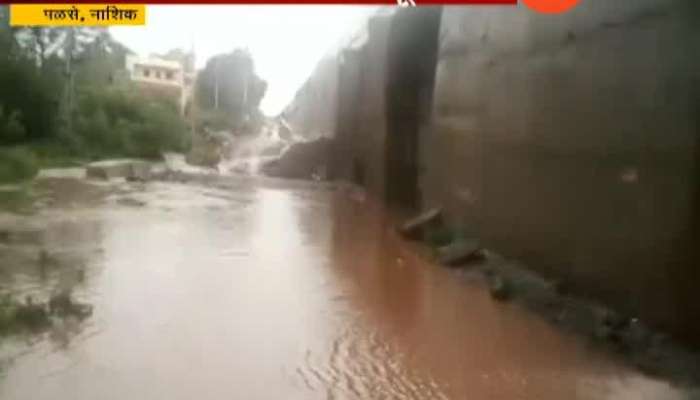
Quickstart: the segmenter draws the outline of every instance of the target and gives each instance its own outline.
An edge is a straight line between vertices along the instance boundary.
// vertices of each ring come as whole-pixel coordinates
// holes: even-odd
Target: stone
[[[327,167],[324,165],[320,165],[316,167],[312,173],[312,179],[315,181],[324,181],[328,179]]]
[[[647,349],[653,344],[653,336],[649,328],[638,319],[633,317],[620,332],[620,338],[621,344],[625,350],[636,351]]]
[[[471,261],[475,261],[483,259],[483,255],[479,241],[475,239],[469,240],[460,240],[438,249],[438,261],[440,264],[452,267],[463,265]]]
[[[70,292],[66,291],[62,291],[52,296],[49,300],[49,312],[52,314],[63,314],[65,310],[69,309],[71,307],[72,303]]]
[[[268,176],[291,179],[313,179],[316,174],[326,168],[328,155],[330,150],[331,140],[326,138],[321,138],[316,140],[305,142],[297,142],[289,146],[282,154],[279,158],[267,161],[261,165],[260,171]]]
[[[85,282],[86,276],[86,272],[84,268],[80,268],[76,270],[76,280],[81,283]]]
[[[641,324],[635,319],[627,318],[613,310],[604,307],[600,307],[593,310],[595,327],[593,329],[594,336],[598,339],[605,340],[616,343],[624,348],[630,347],[634,347],[633,342],[636,342],[637,335],[640,331]]]
[[[287,146],[287,144],[283,142],[277,142],[270,145],[265,148],[260,152],[260,156],[265,157],[278,157],[283,153]]]
[[[130,172],[130,165],[127,163],[114,163],[110,164],[102,163],[94,163],[87,166],[86,171],[86,176],[89,178],[93,178],[107,180],[115,178],[128,176]]]
[[[151,165],[147,163],[143,162],[135,162],[130,165],[129,173],[126,177],[127,181],[140,182],[145,182],[151,178]]]
[[[0,242],[4,243],[21,244],[39,244],[43,241],[44,233],[41,229],[29,228],[9,228],[12,230],[5,230],[0,233]]]
[[[447,246],[459,240],[464,239],[464,237],[454,230],[444,226],[440,226],[433,229],[429,229],[423,233],[422,238],[424,242],[428,245],[432,247],[438,248],[442,247]]]
[[[64,290],[52,296],[49,301],[49,313],[60,316],[72,316],[80,318],[86,318],[92,314],[92,306],[76,302],[72,299],[70,291]]]
[[[630,320],[629,320],[613,310],[609,309],[604,309],[600,318],[602,323],[612,328],[617,330],[622,329],[629,324]]]
[[[151,167],[150,163],[144,161],[134,160],[111,160],[92,163],[86,167],[86,175],[88,178],[108,180],[116,178],[137,179],[145,180],[149,178]]]
[[[50,322],[44,305],[35,303],[34,302],[31,296],[27,296],[25,303],[17,306],[15,318],[18,323],[22,324],[31,329],[41,328],[49,324]]]
[[[442,210],[438,208],[433,208],[403,223],[398,230],[403,237],[411,239],[420,239],[427,228],[438,225],[441,221],[442,217]]]
[[[489,279],[489,290],[491,297],[497,300],[502,301],[508,300],[512,294],[512,289],[510,283],[503,277],[499,275],[495,275]]]
[[[614,337],[613,332],[613,331],[610,327],[603,325],[598,325],[594,328],[593,335],[596,339],[606,341],[611,339]]]
[[[620,342],[622,332],[628,323],[628,320],[613,310],[603,307],[593,309],[595,327],[593,328],[594,336],[599,339],[604,340],[608,340],[616,342]]]
[[[564,280],[559,279],[551,281],[547,284],[547,288],[554,294],[558,296],[563,296],[568,295],[570,291],[567,283]]]
[[[287,141],[291,141],[293,137],[291,128],[288,125],[284,120],[280,120],[278,123],[278,134],[280,138],[281,139]]]
[[[122,198],[117,200],[117,204],[118,203],[125,206],[132,207],[142,207],[146,206],[147,203],[141,200],[136,199],[127,197],[126,198]]]
[[[43,249],[39,251],[38,261],[41,266],[48,266],[48,265],[53,263],[54,260],[51,258],[47,250]]]

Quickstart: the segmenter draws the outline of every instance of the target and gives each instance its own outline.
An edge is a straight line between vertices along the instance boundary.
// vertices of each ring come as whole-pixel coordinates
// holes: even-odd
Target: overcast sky
[[[146,27],[110,27],[114,37],[139,54],[162,53],[177,47],[188,49],[194,47],[197,58],[197,65],[200,69],[212,55],[230,51],[238,47],[248,47],[254,58],[257,74],[268,81],[268,90],[260,108],[267,114],[276,115],[293,97],[295,92],[307,78],[320,58],[359,27],[373,8],[358,6],[295,6],[179,5],[157,6],[148,6]]]

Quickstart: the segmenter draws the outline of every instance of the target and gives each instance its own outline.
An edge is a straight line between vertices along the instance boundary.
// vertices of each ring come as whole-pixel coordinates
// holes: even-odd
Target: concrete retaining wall
[[[339,73],[338,109],[332,172],[332,177],[353,181],[366,187],[370,193],[380,198],[384,198],[385,180],[384,164],[385,156],[384,149],[387,129],[385,96],[388,41],[391,20],[391,16],[375,16],[370,19],[367,26],[367,40],[362,46],[348,49],[342,52]]]
[[[317,65],[310,77],[297,92],[292,102],[285,108],[282,115],[294,133],[308,139],[315,139],[321,137],[331,137],[335,130],[338,84],[338,62],[336,57],[326,56]]]
[[[524,8],[494,7],[445,8],[442,19],[431,131],[421,137],[422,161],[421,191],[426,205],[444,205],[452,221],[482,238],[492,248],[523,261],[549,276],[565,278],[581,294],[602,299],[631,314],[638,315],[663,327],[692,337],[692,332],[700,333],[699,301],[690,301],[699,286],[697,259],[690,251],[691,222],[697,219],[697,152],[700,70],[697,22],[699,15],[693,1],[653,0],[584,0],[574,12],[554,17],[535,14]]]
[[[636,315],[697,343],[700,339],[700,303],[696,296],[700,284],[700,158],[699,128],[700,94],[700,2],[693,0],[584,0],[573,12],[555,16],[538,15],[523,7],[472,6],[443,8],[431,108],[420,120],[418,144],[418,191],[422,207],[443,206],[450,222],[466,229],[496,251],[523,261],[547,276],[566,279],[578,294],[601,299],[632,315]],[[337,178],[361,181],[374,194],[383,197],[386,190],[387,114],[388,67],[407,60],[387,60],[397,42],[389,35],[396,16],[375,17],[366,45],[347,51],[338,68],[336,129],[332,171]]]

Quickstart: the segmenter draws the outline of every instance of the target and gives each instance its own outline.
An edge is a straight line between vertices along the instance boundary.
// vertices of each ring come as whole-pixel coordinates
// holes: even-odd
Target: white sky
[[[352,6],[304,6],[178,5],[156,6],[152,5],[147,7],[146,27],[114,27],[110,29],[114,37],[139,54],[162,53],[177,47],[189,49],[194,45],[198,68],[203,67],[208,58],[216,54],[228,52],[238,47],[248,47],[253,55],[257,74],[268,82],[268,89],[261,106],[263,112],[269,115],[276,115],[290,102],[296,91],[306,80],[321,57],[360,27],[367,15],[375,9],[374,7]]]

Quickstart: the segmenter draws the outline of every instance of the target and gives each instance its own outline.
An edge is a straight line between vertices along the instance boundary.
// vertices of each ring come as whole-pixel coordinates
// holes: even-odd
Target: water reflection
[[[70,270],[74,277],[78,297],[94,306],[93,316],[85,321],[67,320],[50,334],[36,338],[32,345],[12,344],[14,360],[0,380],[0,399],[232,399],[492,399],[598,399],[639,398],[652,393],[655,399],[682,399],[680,392],[630,371],[514,307],[496,305],[479,289],[450,272],[429,266],[412,256],[392,234],[379,207],[368,201],[359,202],[329,190],[234,182],[224,188],[158,183],[121,187],[92,208],[73,207],[30,217],[11,217],[28,227],[42,227],[39,243],[3,242],[0,290],[47,293],[66,284]],[[36,267],[37,251],[45,246],[62,267],[42,270]],[[138,199],[142,206],[126,206],[118,201],[125,197]],[[11,354],[6,341],[0,351]]]

